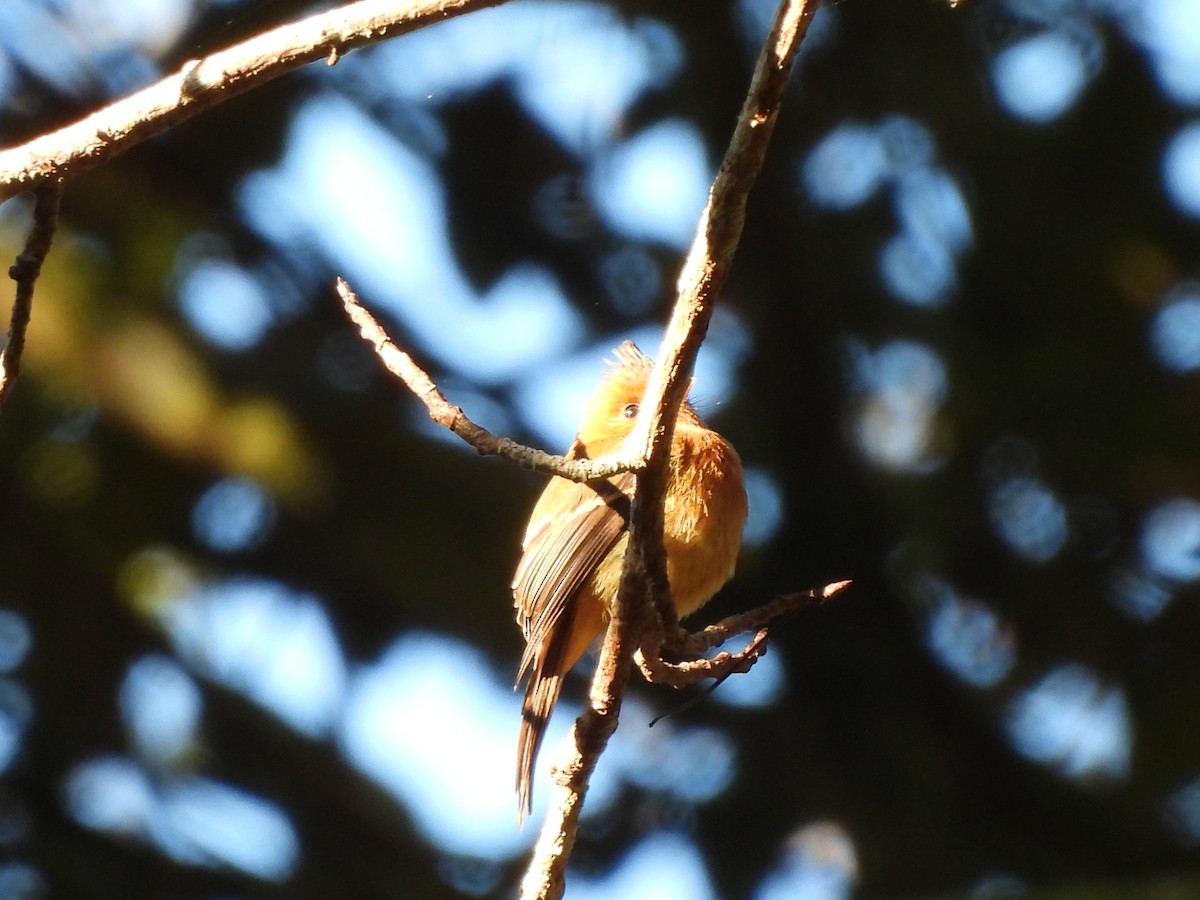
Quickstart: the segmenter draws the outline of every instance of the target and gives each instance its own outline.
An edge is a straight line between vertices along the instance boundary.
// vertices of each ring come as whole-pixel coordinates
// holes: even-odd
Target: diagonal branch
[[[818,0],[783,0],[767,35],[729,145],[713,183],[694,238],[677,282],[677,299],[657,358],[658,364],[642,405],[654,411],[646,423],[648,472],[639,479],[638,495],[644,495],[646,511],[641,527],[655,535],[649,568],[654,577],[652,596],[662,625],[661,634],[674,634],[679,624],[666,587],[665,554],[661,550],[662,516],[666,465],[677,411],[687,393],[696,356],[705,337],[716,299],[731,267],[744,224],[747,200],[764,162],[797,50],[818,7]],[[654,656],[659,648],[649,647]]]
[[[337,290],[348,316],[390,372],[405,383],[415,396],[424,403],[432,420],[448,429],[476,449],[479,454],[500,456],[525,468],[557,475],[576,481],[586,481],[608,477],[626,471],[638,471],[645,462],[637,456],[614,455],[589,459],[570,459],[525,446],[505,437],[495,435],[467,418],[461,408],[449,402],[431,379],[411,358],[391,340],[378,322],[359,302],[355,293],[344,279],[338,278]]]
[[[362,0],[275,28],[207,57],[186,62],[177,72],[68,126],[17,147],[0,151],[0,201],[52,178],[75,174],[100,164],[148,138],[267,81],[321,58],[333,65],[341,54],[382,38],[402,34],[430,23],[498,4],[503,0]]]
[[[9,275],[16,283],[16,292],[11,313],[7,344],[0,354],[0,410],[4,406],[20,371],[26,331],[31,315],[34,290],[57,229],[62,187],[60,180],[45,182],[37,191],[32,225],[23,250],[9,270]]]
[[[638,476],[619,596],[608,627],[588,705],[574,725],[553,776],[555,785],[550,808],[521,887],[521,898],[560,898],[565,884],[565,866],[572,849],[590,773],[616,727],[619,708],[635,649],[657,658],[663,634],[674,634],[678,626],[669,593],[663,544],[663,504],[670,447],[678,408],[685,396],[698,349],[704,338],[718,291],[726,278],[744,224],[747,196],[762,166],[796,52],[816,9],[817,0],[783,0],[768,34],[731,142],[715,179],[677,285],[677,298],[630,446],[645,440],[647,467]],[[656,628],[646,628],[648,598],[652,598],[658,621]]]

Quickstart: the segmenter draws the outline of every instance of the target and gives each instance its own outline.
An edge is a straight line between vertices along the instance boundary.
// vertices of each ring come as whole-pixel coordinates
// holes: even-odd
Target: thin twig
[[[641,458],[615,455],[589,459],[570,459],[523,445],[503,436],[497,436],[470,420],[459,407],[449,402],[428,375],[399,347],[390,339],[382,327],[366,308],[362,306],[349,284],[343,278],[337,278],[337,290],[347,315],[358,328],[363,339],[370,344],[381,361],[390,372],[405,383],[414,395],[424,403],[432,420],[448,429],[476,449],[479,454],[500,456],[525,468],[561,476],[576,481],[588,481],[608,477],[626,471],[637,471],[643,464]]]
[[[615,727],[621,699],[635,650],[641,648],[647,656],[658,656],[663,634],[674,634],[679,625],[670,598],[662,536],[666,473],[677,411],[687,391],[696,354],[704,338],[717,294],[726,277],[743,227],[747,197],[762,165],[796,52],[816,8],[817,0],[783,0],[768,34],[730,144],[717,175],[677,285],[677,299],[642,406],[631,446],[637,446],[639,437],[645,440],[647,467],[638,476],[620,590],[603,645],[588,704],[573,727],[553,778],[555,784],[549,812],[521,886],[522,899],[560,898],[565,883],[565,865],[573,846],[589,776]],[[657,612],[658,628],[644,627],[647,596]]]
[[[741,651],[733,652],[723,651],[711,657],[700,657],[673,662],[660,658],[648,658],[639,650],[635,657],[636,664],[648,682],[670,686],[678,689],[690,686],[707,679],[715,680],[714,687],[731,675],[748,672],[757,660],[766,652],[769,629],[764,627],[759,629],[755,636]]]
[[[17,283],[6,346],[0,354],[0,410],[4,406],[20,372],[26,332],[31,316],[34,290],[57,229],[62,187],[61,181],[55,180],[43,183],[36,192],[32,224],[23,250],[9,269],[9,276]]]
[[[668,646],[685,658],[675,664],[658,657],[652,657],[639,650],[635,658],[639,668],[649,682],[679,688],[689,686],[705,679],[716,679],[718,683],[733,674],[747,671],[766,651],[769,624],[814,603],[822,603],[849,586],[851,582],[847,580],[828,584],[824,588],[780,596],[750,611],[733,615],[693,633],[682,631]],[[735,653],[724,651],[712,657],[703,657],[705,653],[736,635],[754,631],[756,635],[745,648]]]
[[[733,636],[758,629],[767,624],[811,604],[824,602],[851,585],[849,579],[828,584],[822,588],[780,596],[750,611],[729,616],[694,633],[686,634],[681,640],[672,643],[672,649],[686,656],[699,655],[724,642]]]
[[[363,0],[272,29],[217,53],[184,63],[177,72],[68,126],[17,147],[0,151],[0,201],[52,178],[78,173],[125,151],[145,139],[282,74],[319,59],[333,63],[348,51],[386,37],[405,33],[432,22],[495,5],[504,0]]]

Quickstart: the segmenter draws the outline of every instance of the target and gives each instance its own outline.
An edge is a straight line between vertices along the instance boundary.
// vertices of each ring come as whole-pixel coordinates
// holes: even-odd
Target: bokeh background
[[[511,896],[535,828],[517,831],[512,783],[519,704],[510,687],[520,649],[507,586],[540,477],[477,456],[426,421],[421,407],[384,373],[340,314],[331,283],[342,274],[468,414],[496,431],[561,451],[608,351],[629,336],[655,351],[681,256],[738,109],[773,5],[759,0],[627,2],[527,0],[433,27],[286,77],[153,140],[69,185],[59,237],[38,289],[24,375],[0,420],[0,898],[430,898]],[[745,458],[752,510],[739,572],[705,619],[844,577],[856,584],[836,601],[788,620],[758,668],[650,729],[649,719],[681,703],[671,690],[636,685],[591,787],[568,898],[1181,898],[1200,897],[1200,3],[1177,0],[838,0],[819,12],[803,51],[735,265],[698,368],[693,399]],[[123,95],[198,56],[326,5],[285,0],[6,0],[0,6],[0,141],[11,146]],[[23,197],[0,206],[0,257],[19,252],[31,206]],[[584,688],[580,672],[554,725],[536,794],[545,803],[545,765]]]

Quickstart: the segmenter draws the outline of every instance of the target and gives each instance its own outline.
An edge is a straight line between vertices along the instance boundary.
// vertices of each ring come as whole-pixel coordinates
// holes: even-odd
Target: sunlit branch
[[[354,3],[272,29],[217,53],[184,63],[177,72],[72,124],[20,146],[0,151],[0,201],[52,178],[76,174],[125,151],[145,139],[263,83],[315,60],[326,59],[332,66],[342,54],[366,44],[414,30],[426,24],[498,4],[503,0],[360,0]]]
[[[555,787],[547,816],[521,887],[521,898],[558,898],[565,884],[565,866],[574,842],[590,773],[616,727],[619,707],[635,650],[642,649],[645,656],[658,657],[663,634],[674,634],[679,627],[669,592],[663,543],[663,504],[670,447],[678,408],[687,392],[696,355],[705,336],[715,300],[729,270],[744,222],[746,200],[763,162],[797,50],[817,6],[816,0],[783,0],[768,34],[730,144],[715,180],[677,284],[677,297],[630,445],[645,440],[647,468],[638,475],[631,515],[631,535],[625,557],[618,599],[607,630],[587,707],[573,726],[553,775]],[[647,597],[652,598],[658,627],[647,627]]]
[[[526,468],[557,475],[576,481],[588,481],[642,468],[643,460],[634,456],[608,456],[595,459],[569,459],[520,444],[506,437],[495,435],[469,419],[459,407],[449,402],[424,370],[390,339],[381,325],[360,303],[355,293],[344,279],[338,278],[337,289],[347,314],[389,372],[401,380],[426,407],[432,420],[446,428],[476,449],[482,455],[499,456]]]
[[[0,409],[4,406],[20,371],[27,327],[30,321],[35,286],[57,230],[59,208],[62,191],[61,182],[55,180],[44,183],[37,190],[32,224],[23,250],[9,269],[9,275],[16,283],[16,290],[10,318],[10,325],[6,346],[0,356]]]
[[[636,657],[637,664],[648,681],[678,688],[688,686],[705,679],[723,679],[731,674],[748,670],[766,651],[770,623],[810,605],[824,602],[849,586],[851,582],[847,580],[828,584],[822,588],[781,596],[752,610],[730,616],[693,633],[680,630],[676,638],[665,643],[686,659],[674,664],[646,654],[640,649]],[[723,652],[706,659],[703,654],[734,636],[753,631],[757,632],[746,647],[736,653]]]
[[[852,583],[848,580],[828,584],[821,588],[781,596],[750,611],[729,616],[694,633],[690,633],[671,645],[673,649],[685,655],[694,655],[702,653],[724,642],[735,635],[755,630],[773,621],[807,606],[822,603],[839,593]]]
[[[759,56],[745,100],[728,147],[712,185],[693,240],[677,281],[677,300],[657,357],[658,365],[648,387],[646,405],[654,409],[654,418],[646,423],[654,443],[647,448],[648,472],[660,473],[652,479],[639,477],[639,492],[645,500],[641,527],[661,537],[665,469],[674,426],[674,413],[687,394],[697,353],[706,335],[715,300],[730,270],[744,224],[747,199],[763,165],[796,54],[818,5],[817,0],[783,0]],[[666,585],[665,558],[658,536],[652,544],[654,555],[645,561],[654,580],[652,593],[664,635],[675,633],[678,622]]]

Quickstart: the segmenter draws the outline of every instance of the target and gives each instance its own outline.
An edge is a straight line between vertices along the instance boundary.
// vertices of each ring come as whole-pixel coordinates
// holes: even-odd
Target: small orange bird
[[[528,677],[522,710],[516,781],[520,822],[531,811],[533,766],[564,676],[604,629],[616,600],[626,545],[630,504],[636,476],[626,472],[602,482],[584,484],[554,476],[545,488],[530,517],[512,586],[517,620],[527,643],[518,672],[517,687]],[[672,597],[679,616],[687,616],[708,601],[733,574],[747,512],[742,466],[735,450],[723,437],[706,427],[688,402],[680,407],[673,439],[664,510],[664,541]],[[594,458],[619,451],[633,429],[653,364],[631,341],[616,348],[614,362],[588,403],[582,425],[568,453],[569,458]]]

